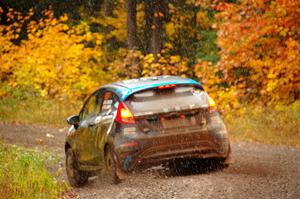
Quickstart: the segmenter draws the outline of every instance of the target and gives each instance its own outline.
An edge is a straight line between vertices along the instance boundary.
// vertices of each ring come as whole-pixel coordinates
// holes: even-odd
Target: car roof
[[[164,76],[155,76],[143,78],[134,79],[130,79],[106,85],[100,88],[105,88],[108,90],[112,91],[117,94],[119,98],[123,101],[125,100],[132,94],[139,91],[153,88],[164,85],[173,84],[180,85],[178,84],[191,85],[197,85],[202,87],[202,85],[198,82],[189,78],[185,78],[176,76],[171,76],[168,75]]]

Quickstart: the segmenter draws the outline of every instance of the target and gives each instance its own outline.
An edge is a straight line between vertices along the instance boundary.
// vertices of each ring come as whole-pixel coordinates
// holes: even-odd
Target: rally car
[[[66,120],[71,126],[66,138],[65,146],[66,160],[66,170],[69,181],[72,186],[81,186],[86,184],[91,173],[101,170],[105,171],[116,184],[123,176],[138,168],[169,162],[178,159],[202,159],[217,158],[221,164],[228,165],[231,159],[231,149],[226,128],[216,108],[216,104],[205,91],[200,83],[191,79],[173,76],[159,76],[127,80],[103,86],[90,95],[84,104],[79,114],[70,117]]]

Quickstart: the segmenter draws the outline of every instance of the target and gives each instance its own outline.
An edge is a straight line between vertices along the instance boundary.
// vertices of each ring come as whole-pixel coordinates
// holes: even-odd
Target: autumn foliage
[[[0,39],[1,37],[0,48],[1,54],[0,61],[1,95],[8,95],[14,90],[21,90],[26,93],[32,93],[40,96],[59,97],[80,97],[84,93],[92,92],[93,89],[107,82],[111,78],[109,74],[104,73],[105,67],[105,58],[102,44],[103,38],[102,34],[91,33],[88,26],[84,23],[79,24],[75,26],[70,26],[65,23],[69,19],[65,15],[59,18],[55,18],[52,11],[48,10],[44,12],[44,17],[38,21],[29,19],[33,14],[31,11],[27,16],[23,16],[18,12],[11,10],[8,14],[10,20],[16,21],[8,26],[0,26]],[[24,24],[26,24],[27,39],[23,40],[17,45],[13,43],[14,39],[18,39],[21,29],[24,28]]]
[[[274,104],[282,102],[289,103],[300,99],[300,59],[299,55],[300,49],[299,37],[300,17],[300,1],[294,0],[289,1],[283,0],[270,1],[262,0],[244,0],[237,3],[225,3],[219,6],[220,12],[216,15],[219,20],[218,27],[218,36],[217,43],[220,48],[220,60],[214,67],[205,61],[196,66],[197,75],[207,81],[211,90],[218,92],[217,90],[221,85],[223,94],[217,96],[223,98],[227,104],[237,105],[236,98],[241,102],[246,102],[262,104]]]
[[[299,9],[300,5],[300,1],[284,1],[280,0],[274,1],[257,1],[250,0],[244,1],[239,4],[228,5],[228,8],[218,16],[222,18],[224,22],[220,24],[218,43],[221,48],[221,59],[219,65],[223,73],[224,77],[229,85],[237,85],[238,92],[242,95],[249,97],[252,100],[262,100],[270,102],[278,101],[282,100],[287,101],[292,101],[299,98],[300,86],[300,56],[299,58],[300,46],[299,40],[300,14]]]
[[[122,79],[158,75],[177,75],[195,78],[204,84],[204,86],[216,100],[221,107],[238,108],[241,103],[249,103],[266,105],[280,103],[290,103],[300,99],[300,61],[299,54],[300,0],[273,0],[213,1],[208,0],[194,1],[165,1],[166,10],[153,13],[152,17],[161,19],[162,31],[161,39],[163,44],[159,54],[149,53],[147,46],[147,25],[145,21],[145,12],[146,2],[140,1],[136,7],[137,41],[139,45],[134,49],[129,49],[127,45],[128,41],[125,5],[126,1],[120,0],[114,6],[113,10],[90,17],[83,13],[84,20],[75,21],[66,15],[56,16],[51,8],[44,11],[39,19],[35,18],[35,13],[32,9],[25,14],[12,9],[5,13],[0,7],[1,16],[5,15],[6,22],[0,25],[0,97],[10,96],[17,91],[23,95],[40,96],[55,98],[75,99],[82,98],[103,84]],[[156,29],[155,25],[149,28]]]

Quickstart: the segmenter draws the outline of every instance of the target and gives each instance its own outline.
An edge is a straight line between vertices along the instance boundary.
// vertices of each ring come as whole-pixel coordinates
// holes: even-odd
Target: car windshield
[[[208,101],[207,94],[201,88],[197,88],[192,86],[177,86],[176,88],[166,89],[160,89],[154,88],[156,89],[147,90],[135,93],[128,98],[125,103],[135,116],[146,114],[160,113],[165,112],[178,111],[197,108],[204,107],[208,107]]]

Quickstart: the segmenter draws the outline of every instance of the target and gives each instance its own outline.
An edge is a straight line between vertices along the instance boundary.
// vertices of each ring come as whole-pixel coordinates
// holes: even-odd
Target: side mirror
[[[79,122],[80,122],[79,117],[79,115],[74,115],[67,118],[67,123],[70,125],[78,126]]]

